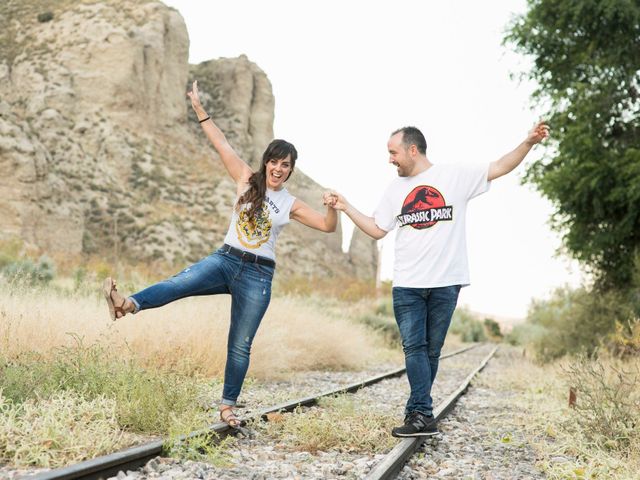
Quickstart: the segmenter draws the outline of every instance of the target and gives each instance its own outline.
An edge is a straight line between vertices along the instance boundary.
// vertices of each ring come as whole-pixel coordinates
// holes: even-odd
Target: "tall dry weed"
[[[604,355],[598,358],[592,358],[581,356],[569,362],[564,368],[566,378],[576,395],[576,400],[573,406],[575,413],[568,419],[579,427],[586,440],[603,449],[625,452],[631,449],[640,450],[640,359],[636,358],[625,361]]]
[[[221,375],[224,369],[231,299],[227,296],[201,297],[184,299],[163,307],[130,315],[114,323],[109,320],[106,305],[101,295],[70,297],[46,290],[32,291],[26,289],[18,292],[0,290],[0,354],[11,359],[25,352],[34,352],[46,356],[62,345],[72,347],[75,341],[71,334],[80,337],[85,345],[97,343],[125,356],[133,355],[136,359],[149,366],[192,371],[214,376]],[[365,327],[339,315],[325,313],[315,302],[293,297],[274,297],[254,342],[250,375],[260,378],[279,377],[285,372],[319,368],[324,369],[357,369],[390,356],[400,361],[398,354],[385,347],[382,340]]]

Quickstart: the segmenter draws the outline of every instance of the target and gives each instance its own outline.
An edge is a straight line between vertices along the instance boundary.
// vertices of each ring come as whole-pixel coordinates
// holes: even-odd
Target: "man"
[[[427,144],[424,136],[416,127],[405,127],[393,132],[388,142],[389,162],[397,167],[398,177],[390,183],[372,217],[366,216],[349,204],[343,196],[331,191],[327,200],[335,209],[345,212],[358,227],[374,239],[381,239],[390,231],[398,227],[396,239],[393,290],[394,313],[401,335],[411,393],[406,405],[404,425],[393,429],[391,434],[397,437],[409,437],[435,435],[438,431],[432,412],[431,388],[437,372],[441,349],[456,305],[460,288],[469,284],[469,279],[465,232],[466,207],[469,200],[487,191],[491,181],[510,172],[519,165],[533,146],[549,136],[549,128],[543,121],[532,128],[524,141],[513,150],[494,162],[476,165],[460,165],[432,164],[426,156]]]

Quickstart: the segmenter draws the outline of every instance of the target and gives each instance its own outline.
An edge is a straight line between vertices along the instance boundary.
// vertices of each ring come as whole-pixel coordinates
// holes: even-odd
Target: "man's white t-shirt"
[[[374,214],[375,224],[383,230],[390,231],[397,227],[393,287],[432,288],[454,285],[468,285],[470,281],[467,255],[465,222],[468,200],[489,190],[488,171],[489,165],[436,164],[414,177],[399,177],[393,180],[385,192]]]

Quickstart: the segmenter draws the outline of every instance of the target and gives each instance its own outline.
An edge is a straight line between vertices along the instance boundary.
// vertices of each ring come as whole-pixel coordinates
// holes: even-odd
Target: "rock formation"
[[[198,78],[205,105],[241,156],[255,167],[273,134],[274,101],[268,76],[245,57],[207,61],[199,65],[188,65],[188,34],[180,13],[157,1],[68,1],[6,0],[0,4],[0,194],[0,238],[17,237],[43,252],[76,256],[97,255],[109,259],[118,254],[132,262],[160,261],[178,266],[207,254],[222,242],[234,198],[234,186],[195,121],[185,94],[192,79]],[[281,236],[278,247],[279,274],[344,276],[374,279],[377,253],[373,242],[356,237],[348,254],[341,252],[341,233],[329,235],[292,224]],[[319,209],[322,188],[297,169],[288,186],[291,192]]]

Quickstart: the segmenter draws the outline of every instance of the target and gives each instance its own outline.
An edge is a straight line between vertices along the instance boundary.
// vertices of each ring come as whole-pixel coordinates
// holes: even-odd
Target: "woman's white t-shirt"
[[[472,165],[448,164],[436,164],[414,177],[399,177],[393,180],[385,192],[374,214],[375,223],[383,230],[390,231],[398,227],[395,243],[395,257],[393,286],[417,288],[433,288],[454,285],[468,285],[470,281],[467,255],[465,227],[467,204],[470,199],[487,191],[491,185],[488,179],[488,164]]]
[[[247,206],[243,206],[239,212],[234,208],[229,228],[224,240],[225,244],[265,257],[275,260],[275,243],[280,232],[290,221],[290,211],[296,199],[285,189],[276,190],[267,189],[262,208],[258,210],[256,221],[253,225],[248,221]]]

